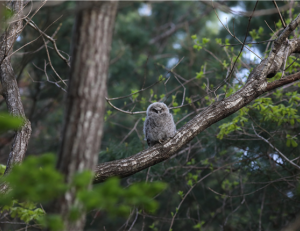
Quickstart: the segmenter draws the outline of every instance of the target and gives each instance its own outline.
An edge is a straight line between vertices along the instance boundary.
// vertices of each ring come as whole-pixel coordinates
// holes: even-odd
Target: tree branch
[[[285,44],[286,39],[289,35],[296,27],[300,22],[300,13],[285,29],[279,37],[275,41],[268,58],[264,59],[250,74],[247,82],[244,87],[229,97],[221,101],[216,102],[212,104],[182,127],[178,131],[174,137],[168,140],[163,144],[157,144],[132,156],[119,160],[103,163],[97,166],[95,173],[94,183],[98,183],[103,181],[112,176],[124,177],[129,176],[150,166],[154,165],[167,159],[174,155],[181,148],[190,141],[198,134],[213,124],[227,117],[242,108],[267,91],[283,85],[292,81],[291,79],[297,78],[288,76],[279,82],[276,81],[273,83],[268,84],[267,77],[270,73],[277,73],[285,60],[286,54],[289,55],[294,52],[300,52],[300,39],[290,40],[288,44]]]

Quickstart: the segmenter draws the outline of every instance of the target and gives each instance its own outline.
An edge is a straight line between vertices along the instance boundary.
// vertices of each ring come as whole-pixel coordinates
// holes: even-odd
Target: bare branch
[[[272,1],[275,6],[277,10],[282,24],[285,29],[286,25],[283,18],[277,5],[276,1],[272,0],[274,1]]]
[[[300,169],[300,166],[297,165],[291,161],[282,153],[274,146],[266,139],[261,136],[258,134],[257,133],[252,123],[252,126],[253,130],[257,137],[258,137],[262,140],[270,145],[279,155],[289,163],[298,169]]]

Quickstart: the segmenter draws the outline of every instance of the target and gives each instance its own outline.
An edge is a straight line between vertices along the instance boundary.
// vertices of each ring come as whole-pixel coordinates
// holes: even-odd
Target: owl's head
[[[166,104],[165,104],[161,102],[156,102],[154,103],[149,105],[147,109],[147,114],[148,116],[152,114],[158,114],[169,113],[169,109]]]

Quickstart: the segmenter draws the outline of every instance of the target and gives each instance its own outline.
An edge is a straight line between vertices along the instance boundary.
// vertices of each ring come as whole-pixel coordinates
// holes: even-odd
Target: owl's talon
[[[163,144],[164,142],[164,140],[158,140],[160,144]]]

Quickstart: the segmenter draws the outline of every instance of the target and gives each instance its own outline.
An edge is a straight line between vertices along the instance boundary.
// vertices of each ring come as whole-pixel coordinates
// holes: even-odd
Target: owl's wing
[[[147,118],[145,122],[145,128],[144,126],[145,132],[145,140],[146,140],[149,147],[153,145],[152,144],[150,137],[151,137],[150,132],[151,134],[151,128],[152,130],[153,126],[156,126],[152,123],[154,122],[151,118]]]

